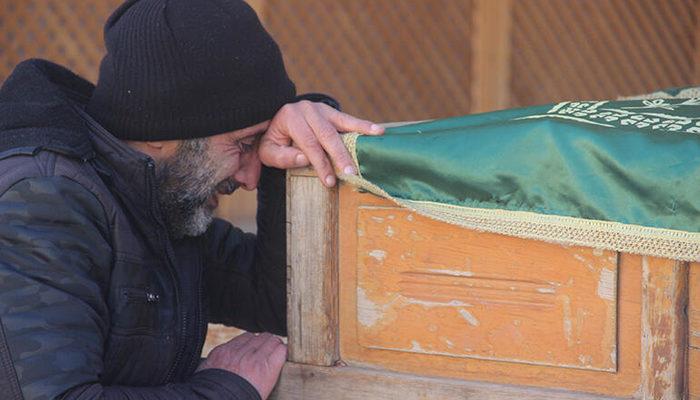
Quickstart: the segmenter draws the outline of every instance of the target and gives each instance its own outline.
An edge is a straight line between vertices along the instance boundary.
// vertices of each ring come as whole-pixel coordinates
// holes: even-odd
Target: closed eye
[[[231,142],[234,146],[238,147],[241,153],[248,153],[255,150],[257,146],[259,140],[262,134],[257,134],[234,140]]]

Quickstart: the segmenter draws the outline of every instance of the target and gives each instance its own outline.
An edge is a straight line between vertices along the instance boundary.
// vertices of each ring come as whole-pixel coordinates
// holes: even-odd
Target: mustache
[[[222,181],[215,187],[217,192],[223,195],[228,195],[234,192],[240,185],[238,182],[231,178],[229,178]]]

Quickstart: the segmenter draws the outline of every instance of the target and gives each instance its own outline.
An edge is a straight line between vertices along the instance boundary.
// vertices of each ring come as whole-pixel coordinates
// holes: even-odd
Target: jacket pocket
[[[140,334],[153,335],[159,333],[159,326],[161,302],[161,295],[156,291],[149,287],[137,287],[123,286],[118,288],[118,298],[112,318],[112,327],[114,333],[125,334]]]

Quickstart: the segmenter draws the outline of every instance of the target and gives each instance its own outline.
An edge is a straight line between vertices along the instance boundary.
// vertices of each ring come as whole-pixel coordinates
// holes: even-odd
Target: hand
[[[263,333],[259,335],[244,333],[223,344],[216,347],[210,352],[206,360],[201,363],[198,370],[213,368],[223,369],[241,376],[254,386],[263,400],[267,399],[278,379],[286,358],[286,345],[277,337],[269,333]]]
[[[377,135],[383,134],[384,128],[369,121],[359,119],[336,110],[326,104],[304,101],[287,104],[281,108],[272,120],[268,129],[261,139],[258,152],[262,163],[268,166],[285,169],[312,165],[324,185],[331,187],[335,185],[336,177],[333,167],[346,174],[356,174],[354,162],[339,136],[339,132],[356,132],[364,134]]]

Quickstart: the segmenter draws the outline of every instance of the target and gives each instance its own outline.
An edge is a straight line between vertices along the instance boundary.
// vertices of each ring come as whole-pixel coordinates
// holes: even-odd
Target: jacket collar
[[[49,151],[90,163],[117,196],[145,221],[162,221],[156,196],[155,165],[150,157],[133,149],[110,133],[89,115],[84,110],[94,88],[92,84],[63,67],[45,60],[33,59],[19,63],[0,89],[0,156],[16,154],[32,154],[41,151]]]
[[[150,209],[156,213],[157,207],[155,175],[155,163],[151,157],[132,148],[109,132],[81,108],[78,105],[78,112],[87,125],[90,131],[90,139],[97,156],[95,162],[95,167],[102,176],[119,195],[145,211]]]
[[[94,156],[85,127],[71,106],[71,101],[85,102],[90,96],[94,87],[87,81],[63,67],[45,60],[31,59],[18,64],[0,89],[0,153],[20,148],[27,152],[50,151],[70,157],[86,160]]]

